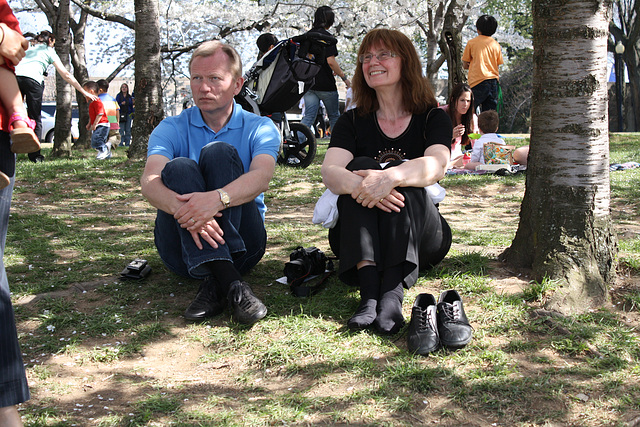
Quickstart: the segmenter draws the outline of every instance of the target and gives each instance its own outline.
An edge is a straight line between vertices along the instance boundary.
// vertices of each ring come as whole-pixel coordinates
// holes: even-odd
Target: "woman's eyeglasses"
[[[369,53],[360,55],[358,59],[362,63],[368,63],[373,59],[374,55],[380,63],[381,62],[388,60],[397,56],[397,54],[393,52],[389,51],[384,51],[377,54],[375,54]]]

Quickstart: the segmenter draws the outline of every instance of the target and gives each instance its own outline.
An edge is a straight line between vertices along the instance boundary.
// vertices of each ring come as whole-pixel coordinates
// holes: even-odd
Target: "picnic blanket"
[[[632,169],[640,167],[640,163],[636,162],[627,162],[625,163],[616,163],[610,164],[610,171],[618,171]],[[481,175],[487,173],[494,173],[491,171],[482,170],[478,171],[474,171],[465,169],[458,169],[454,168],[446,171],[446,175],[457,175],[466,174]]]
[[[618,164],[620,163],[615,163],[610,165],[610,171],[617,171],[631,169],[640,167],[640,163],[636,162],[625,162],[627,163]]]
[[[476,170],[460,169],[453,168],[446,171],[446,175],[458,175],[465,174],[480,175],[488,173],[489,171],[484,170],[474,171]]]

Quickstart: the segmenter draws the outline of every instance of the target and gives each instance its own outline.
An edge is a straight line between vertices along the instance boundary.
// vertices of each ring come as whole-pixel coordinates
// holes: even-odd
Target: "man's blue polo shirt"
[[[225,142],[234,146],[237,150],[246,172],[248,172],[252,159],[259,154],[269,154],[277,160],[280,146],[280,139],[279,132],[272,120],[266,117],[261,117],[244,110],[234,101],[233,112],[229,121],[219,132],[215,132],[206,125],[198,107],[193,107],[185,110],[179,115],[165,118],[153,131],[149,139],[147,155],[159,154],[171,160],[178,157],[186,157],[198,161],[203,147],[213,141]],[[264,202],[264,194],[260,194],[255,200],[264,220],[266,209]]]

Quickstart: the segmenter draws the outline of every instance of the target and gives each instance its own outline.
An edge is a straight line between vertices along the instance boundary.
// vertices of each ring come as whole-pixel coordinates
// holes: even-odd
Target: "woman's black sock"
[[[358,269],[357,274],[360,285],[361,302],[358,308],[354,314],[349,320],[347,324],[349,329],[356,330],[367,328],[374,322],[377,314],[376,310],[377,306],[377,301],[380,290],[380,279],[379,274],[375,265],[369,265]]]
[[[384,271],[379,300],[377,308],[377,316],[374,323],[379,332],[387,334],[394,334],[398,332],[404,324],[404,318],[402,312],[402,305],[404,294],[404,288],[402,266],[398,265]]]

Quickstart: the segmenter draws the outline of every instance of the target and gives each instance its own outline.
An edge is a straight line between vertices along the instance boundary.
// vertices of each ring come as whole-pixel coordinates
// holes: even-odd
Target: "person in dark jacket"
[[[322,100],[327,112],[332,130],[340,115],[339,106],[339,98],[334,74],[341,78],[348,88],[352,85],[342,70],[336,59],[338,52],[336,45],[328,47],[326,51],[326,58],[319,72],[315,78],[315,82],[311,89],[304,96],[305,110],[304,117],[300,122],[310,128],[314,125],[320,104]],[[321,6],[315,11],[313,27],[308,33],[318,33],[323,35],[332,36],[328,31],[334,23],[335,17],[333,10],[328,6]]]

